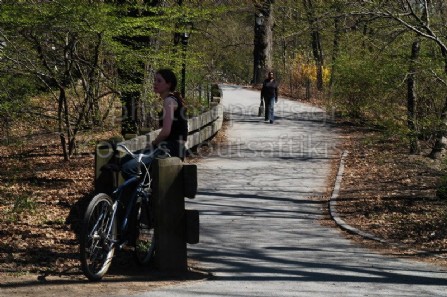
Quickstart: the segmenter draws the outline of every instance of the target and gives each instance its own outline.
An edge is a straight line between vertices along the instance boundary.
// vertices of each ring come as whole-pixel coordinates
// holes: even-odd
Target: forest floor
[[[35,297],[58,296],[74,297],[81,296],[108,296],[112,293],[125,295],[181,282],[199,280],[208,277],[208,273],[200,270],[192,259],[188,259],[188,272],[182,275],[168,275],[158,272],[153,268],[135,265],[130,250],[124,250],[117,253],[106,277],[101,282],[93,283],[87,281],[80,269],[77,234],[82,214],[93,192],[94,169],[94,146],[97,141],[111,138],[114,133],[100,133],[93,135],[86,135],[79,140],[80,149],[68,163],[63,160],[57,135],[39,135],[27,139],[19,145],[9,146],[0,146],[0,297],[31,296]],[[190,158],[187,162],[194,163],[198,159]]]
[[[438,160],[434,160],[428,157],[429,149],[419,155],[408,155],[408,146],[396,137],[390,136],[377,131],[349,125],[342,125],[342,142],[339,151],[347,153],[344,162],[344,171],[341,186],[336,205],[337,215],[349,225],[380,240],[381,242],[373,240],[354,234],[345,232],[346,236],[367,247],[378,250],[383,253],[412,258],[416,260],[434,263],[447,268],[447,200],[439,199],[436,194],[441,177],[445,174],[445,164]],[[329,217],[325,224],[336,225]],[[339,160],[334,167],[338,171]],[[333,173],[335,181],[335,170]]]
[[[126,294],[185,281],[204,279],[209,275],[199,269],[199,264],[189,261],[190,271],[181,277],[162,275],[148,268],[143,269],[129,263],[129,255],[125,251],[118,255],[107,277],[101,283],[88,283],[80,271],[76,233],[82,207],[91,195],[94,170],[93,144],[99,139],[106,139],[111,135],[99,134],[94,137],[86,136],[82,142],[86,145],[68,163],[62,160],[58,140],[54,135],[42,135],[30,138],[16,146],[0,146],[0,296],[28,296],[41,297],[61,295],[66,296],[105,296],[114,293]],[[340,125],[342,140],[340,150],[349,152],[345,161],[345,170],[336,210],[349,225],[387,240],[389,244],[377,243],[348,233],[344,235],[365,246],[382,252],[436,263],[447,267],[447,261],[439,257],[447,256],[447,202],[436,198],[436,190],[442,171],[442,165],[422,155],[414,156],[408,155],[405,147],[396,141],[377,132],[349,125]],[[321,224],[337,227],[329,216]],[[333,183],[339,164],[338,159],[333,165]],[[328,194],[323,202],[326,206],[333,185],[329,185]],[[224,134],[213,141],[214,145],[225,139]],[[196,158],[190,158],[187,162],[201,162]]]

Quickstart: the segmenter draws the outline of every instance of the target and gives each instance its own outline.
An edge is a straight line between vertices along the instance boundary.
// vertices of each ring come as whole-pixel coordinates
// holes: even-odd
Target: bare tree
[[[418,139],[417,126],[416,103],[417,105],[416,82],[416,64],[419,57],[420,49],[420,44],[419,39],[413,42],[411,49],[411,54],[409,70],[407,81],[407,111],[408,109],[407,124],[409,129],[410,151],[411,154],[419,154],[421,150]]]
[[[255,38],[253,55],[254,53],[254,77],[253,81],[256,83],[261,81],[260,76],[265,77],[268,71],[272,70],[273,65],[273,61],[272,57],[273,53],[273,27],[274,23],[273,12],[273,8],[274,0],[264,0],[261,2],[256,2],[255,7],[256,11],[255,16],[257,19],[255,25]]]
[[[362,1],[361,5],[357,5],[361,9],[354,14],[365,15],[371,15],[391,20],[409,31],[416,33],[419,38],[432,42],[438,46],[444,65],[443,77],[437,77],[443,84],[447,84],[447,27],[445,24],[446,6],[443,0],[401,0],[399,1]],[[433,158],[439,158],[445,150],[446,146],[444,139],[447,132],[447,98],[446,96],[440,115],[440,122],[442,123],[435,134],[435,143],[429,155]]]
[[[87,126],[89,121],[93,118],[100,122],[97,112],[98,101],[105,96],[115,93],[112,84],[103,68],[102,60],[103,54],[102,34],[91,27],[86,13],[83,20],[67,22],[70,11],[68,5],[56,4],[43,14],[52,21],[44,21],[34,16],[44,12],[49,4],[45,5],[29,5],[28,15],[12,24],[2,23],[1,39],[6,43],[2,51],[2,60],[14,66],[9,71],[13,73],[33,76],[45,85],[50,94],[57,101],[57,131],[60,137],[62,151],[65,160],[69,160],[76,148],[76,139],[79,131]],[[21,6],[9,8],[13,13],[15,8],[20,12]]]

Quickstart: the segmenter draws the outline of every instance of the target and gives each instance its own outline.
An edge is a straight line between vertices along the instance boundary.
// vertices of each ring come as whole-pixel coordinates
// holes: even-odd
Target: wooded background
[[[0,140],[5,144],[12,144],[34,133],[53,133],[60,138],[63,156],[66,161],[76,152],[78,133],[106,129],[117,129],[123,132],[141,132],[156,126],[160,104],[152,91],[153,74],[159,67],[171,67],[180,75],[183,66],[186,71],[186,97],[192,113],[198,113],[207,108],[206,94],[210,83],[228,83],[248,84],[255,82],[254,73],[258,67],[262,74],[269,70],[274,70],[283,94],[301,99],[319,98],[327,109],[357,122],[374,127],[399,138],[410,153],[420,153],[422,149],[429,149],[431,158],[439,158],[444,148],[443,138],[446,132],[447,108],[447,2],[440,0],[344,1],[340,0],[126,0],[117,1],[97,0],[14,0],[1,0],[0,6]],[[179,39],[186,30],[190,31],[187,45]],[[260,27],[256,27],[255,17],[262,14],[264,21]],[[257,51],[262,51],[260,65],[254,65]],[[262,35],[259,45],[254,41],[258,32]]]

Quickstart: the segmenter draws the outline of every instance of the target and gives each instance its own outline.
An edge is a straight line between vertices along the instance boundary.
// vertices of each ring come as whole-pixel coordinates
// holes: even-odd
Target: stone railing
[[[223,121],[223,107],[221,103],[220,90],[214,92],[210,105],[212,106],[209,110],[195,117],[188,119],[188,136],[186,145],[188,149],[193,148],[211,138],[221,129]],[[112,142],[121,142],[123,139],[111,139],[108,141],[103,141],[96,146],[95,159],[95,187],[98,188],[98,182],[102,183],[100,176],[103,175],[101,171],[102,166],[112,161],[113,156]],[[132,151],[137,151],[146,148],[157,136],[160,133],[160,129],[144,134],[123,141],[126,146]]]
[[[222,127],[223,117],[223,107],[219,102],[221,98],[214,98],[213,108],[195,117],[188,119],[188,136],[186,145],[189,149],[194,147],[213,137]],[[161,130],[159,129],[149,133],[131,138],[124,141],[126,146],[133,151],[143,149],[157,137]],[[126,138],[130,138],[127,135]]]

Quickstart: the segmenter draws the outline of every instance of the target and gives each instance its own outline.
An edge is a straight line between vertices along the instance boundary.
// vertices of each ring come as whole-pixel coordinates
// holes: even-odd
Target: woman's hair
[[[171,84],[170,86],[170,90],[176,98],[177,98],[181,101],[183,106],[187,105],[186,104],[184,99],[181,94],[177,91],[175,91],[177,86],[177,78],[174,72],[170,69],[166,68],[161,68],[163,69],[159,69],[156,73],[163,77],[163,78],[166,82]]]
[[[173,92],[176,90],[177,84],[177,80],[176,76],[172,70],[170,69],[164,68],[166,69],[159,69],[156,73],[162,76],[163,78],[166,82],[171,84],[170,89],[171,92]]]

